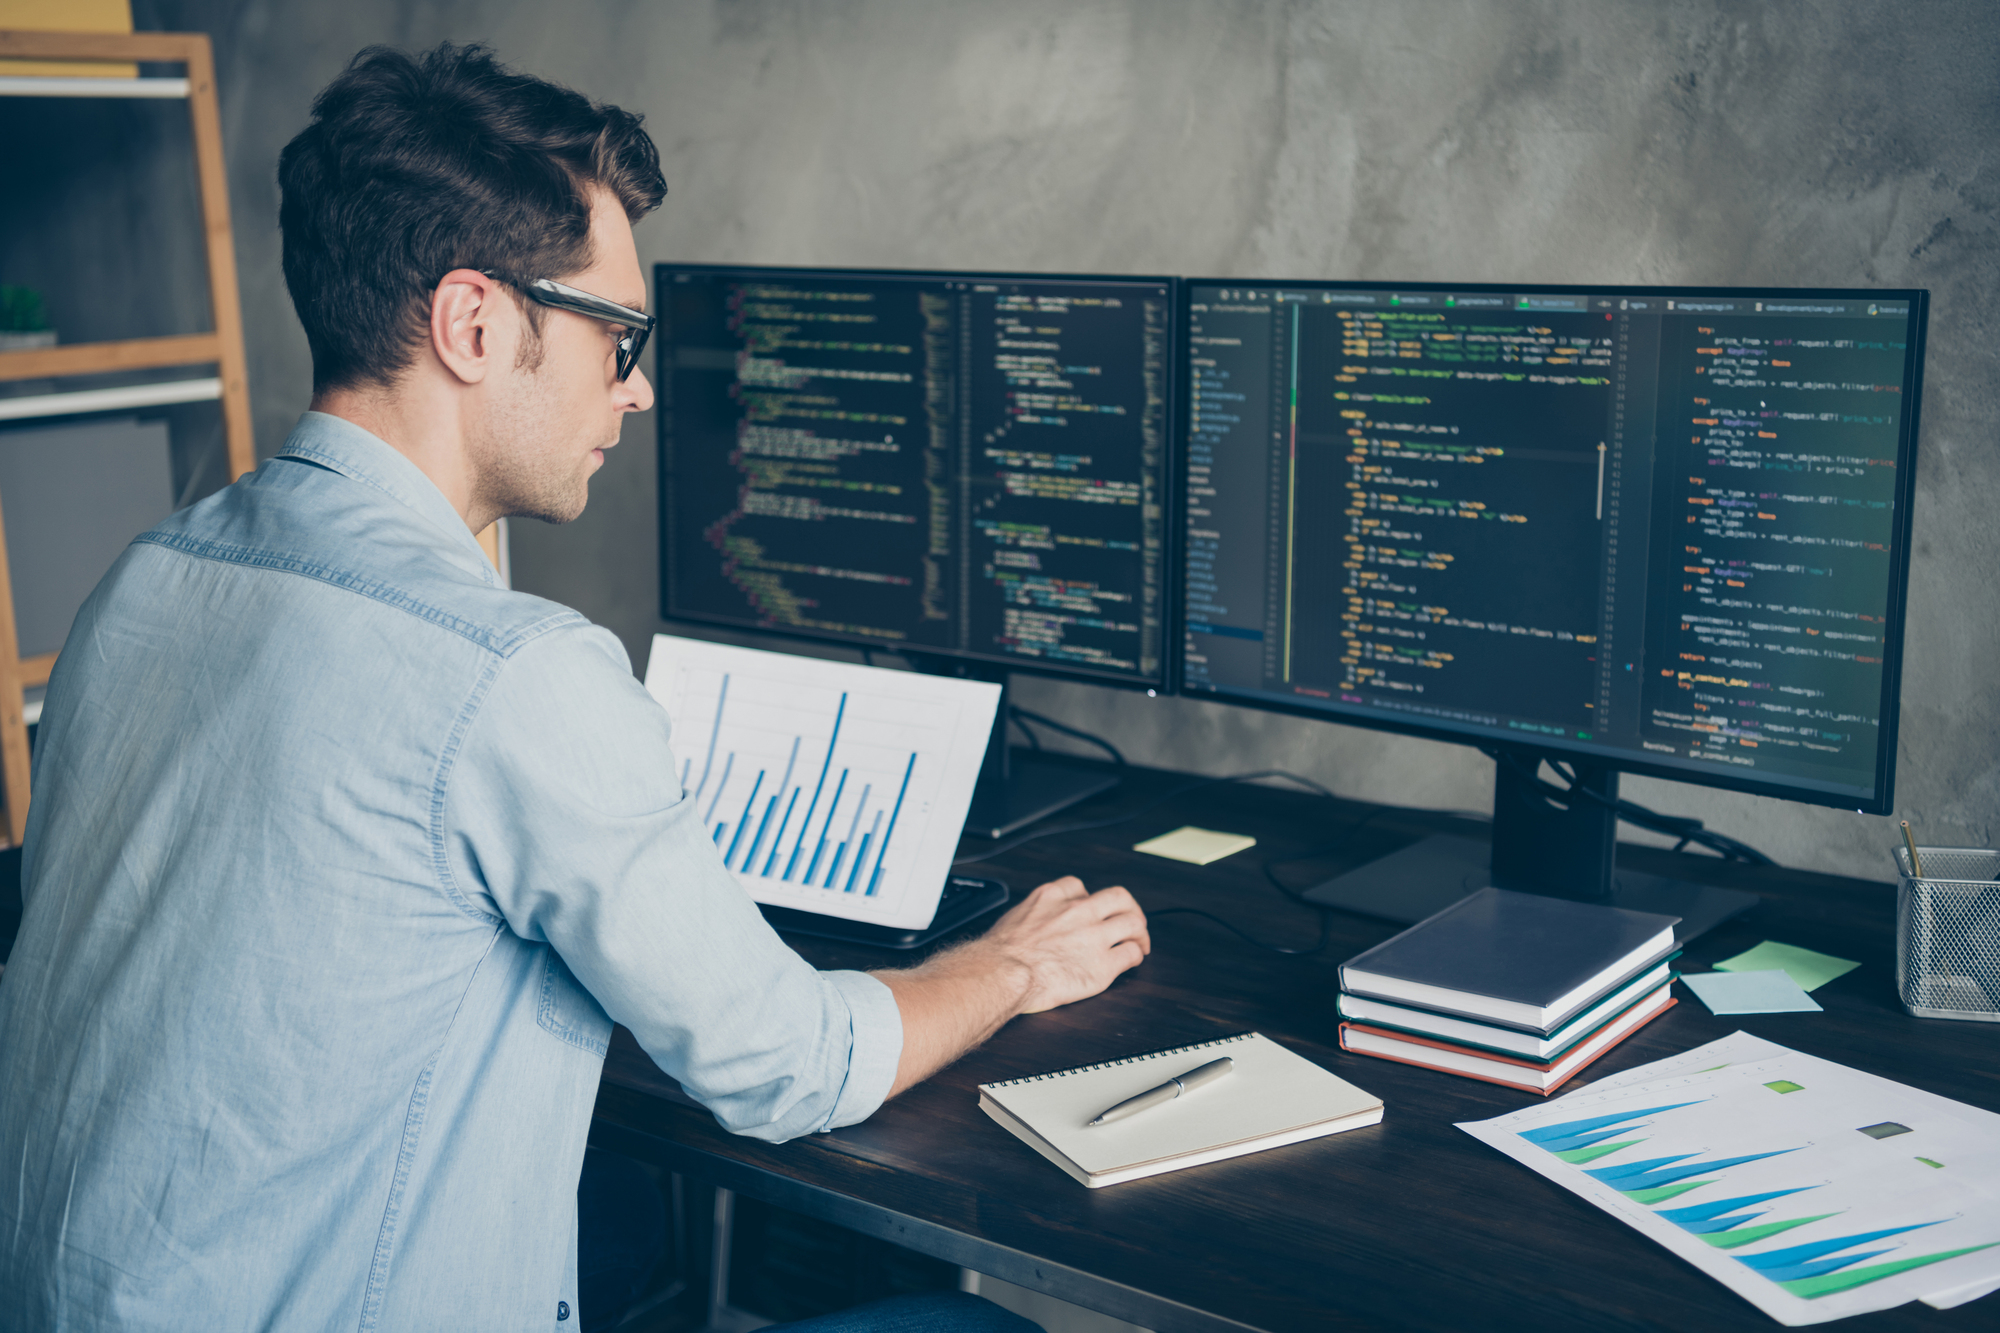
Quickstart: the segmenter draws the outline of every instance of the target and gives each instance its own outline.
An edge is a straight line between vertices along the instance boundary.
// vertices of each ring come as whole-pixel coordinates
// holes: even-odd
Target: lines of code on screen
[[[1327,326],[1317,331],[1333,361],[1299,396],[1294,509],[1336,501],[1343,523],[1297,523],[1291,574],[1293,607],[1338,606],[1338,616],[1294,614],[1279,675],[1306,690],[1340,691],[1350,699],[1397,698],[1433,711],[1591,727],[1597,635],[1597,482],[1610,397],[1611,328],[1585,312],[1517,317],[1474,311],[1358,311],[1322,308],[1294,313]]]
[[[1642,734],[1646,747],[1744,768],[1782,766],[1822,777],[1871,766],[1875,757],[1886,640],[1898,424],[1906,349],[1901,328],[1866,319],[1776,319],[1726,315],[1668,317],[1661,358],[1660,449],[1656,466],[1653,641],[1663,650],[1646,670]]]
[[[724,270],[661,270],[666,614],[818,635],[894,649],[980,657],[1132,679],[1161,678],[1162,478],[1168,407],[1169,287],[1164,283]]]

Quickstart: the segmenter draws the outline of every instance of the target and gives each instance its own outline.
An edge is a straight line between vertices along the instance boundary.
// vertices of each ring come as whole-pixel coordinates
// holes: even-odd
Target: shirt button
[[[570,1308],[566,1301],[558,1301],[558,1307],[557,1318],[558,1322],[565,1321],[570,1317]]]

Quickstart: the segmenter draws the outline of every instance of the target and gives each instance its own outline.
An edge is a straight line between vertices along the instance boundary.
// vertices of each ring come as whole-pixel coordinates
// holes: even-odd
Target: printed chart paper
[[[1786,1326],[1808,1325],[1922,1299],[1941,1308],[1959,1303],[2000,1283],[2000,1116],[1738,1033],[1680,1056],[1627,1072],[1543,1105],[1457,1127],[1596,1204],[1710,1275]]]
[[[936,912],[972,795],[1000,696],[999,685],[881,669],[656,634],[645,685],[671,716],[684,799],[693,801],[729,869],[757,902],[903,928],[926,927]]]

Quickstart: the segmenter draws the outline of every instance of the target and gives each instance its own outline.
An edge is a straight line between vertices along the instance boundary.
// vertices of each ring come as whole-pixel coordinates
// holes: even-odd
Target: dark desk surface
[[[680,1172],[1164,1331],[1181,1329],[1474,1328],[1716,1330],[1777,1328],[1765,1315],[1624,1225],[1452,1127],[1525,1106],[1532,1095],[1337,1050],[1337,964],[1399,927],[1336,912],[1328,945],[1318,956],[1286,957],[1254,950],[1199,917],[1169,916],[1154,923],[1152,958],[1094,1000],[1012,1022],[985,1046],[856,1126],[777,1147],[729,1135],[687,1103],[620,1029],[598,1101],[599,1132],[649,1149]],[[1249,1029],[1259,1030],[1386,1099],[1381,1126],[1100,1190],[1085,1190],[979,1112],[975,1085]],[[1894,885],[1624,848],[1621,864],[1757,891],[1765,905],[1691,944],[1680,965],[1695,971],[1769,937],[1861,961],[1861,967],[1815,992],[1825,1013],[1715,1018],[1690,996],[1602,1060],[1569,1088],[1743,1029],[1776,1042],[1995,1111],[2000,1109],[2000,1026],[1909,1019],[1894,997]],[[1437,828],[1479,833],[1480,825],[1393,811],[1356,828],[1369,809],[1258,787],[1219,786],[1179,798],[1121,825],[1035,841],[982,866],[1021,891],[1065,871],[1095,887],[1124,882],[1147,908],[1202,907],[1274,943],[1311,944],[1317,914],[1288,902],[1263,879],[1262,862],[1345,841],[1342,851],[1281,868],[1289,883],[1306,885]],[[1132,843],[1189,822],[1256,835],[1258,847],[1202,868],[1131,853]],[[1943,1313],[1916,1303],[1842,1324],[1846,1328],[2000,1327],[2000,1297]],[[1123,786],[1070,815],[1103,818],[1140,806],[1186,779],[1135,770]],[[822,967],[898,967],[908,956],[796,938],[801,953]]]

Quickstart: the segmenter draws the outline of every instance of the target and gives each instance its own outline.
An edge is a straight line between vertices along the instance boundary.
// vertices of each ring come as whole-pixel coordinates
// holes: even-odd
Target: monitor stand
[[[1491,843],[1447,835],[1434,836],[1304,891],[1301,897],[1316,904],[1406,923],[1419,921],[1487,885],[1677,916],[1676,940],[1682,944],[1759,903],[1757,895],[1615,868],[1616,816],[1608,805],[1579,796],[1565,809],[1552,803],[1525,774],[1538,773],[1542,754],[1525,750],[1513,752],[1519,767],[1501,762],[1496,775],[1494,822]],[[1608,802],[1616,799],[1618,773],[1613,767],[1573,764],[1580,786]]]
[[[1033,754],[1015,752],[1009,743],[1009,674],[1004,666],[931,658],[905,653],[915,666],[930,673],[989,681],[1002,686],[995,721],[964,828],[968,834],[997,839],[1118,785],[1119,779],[1113,774],[1071,767]]]

